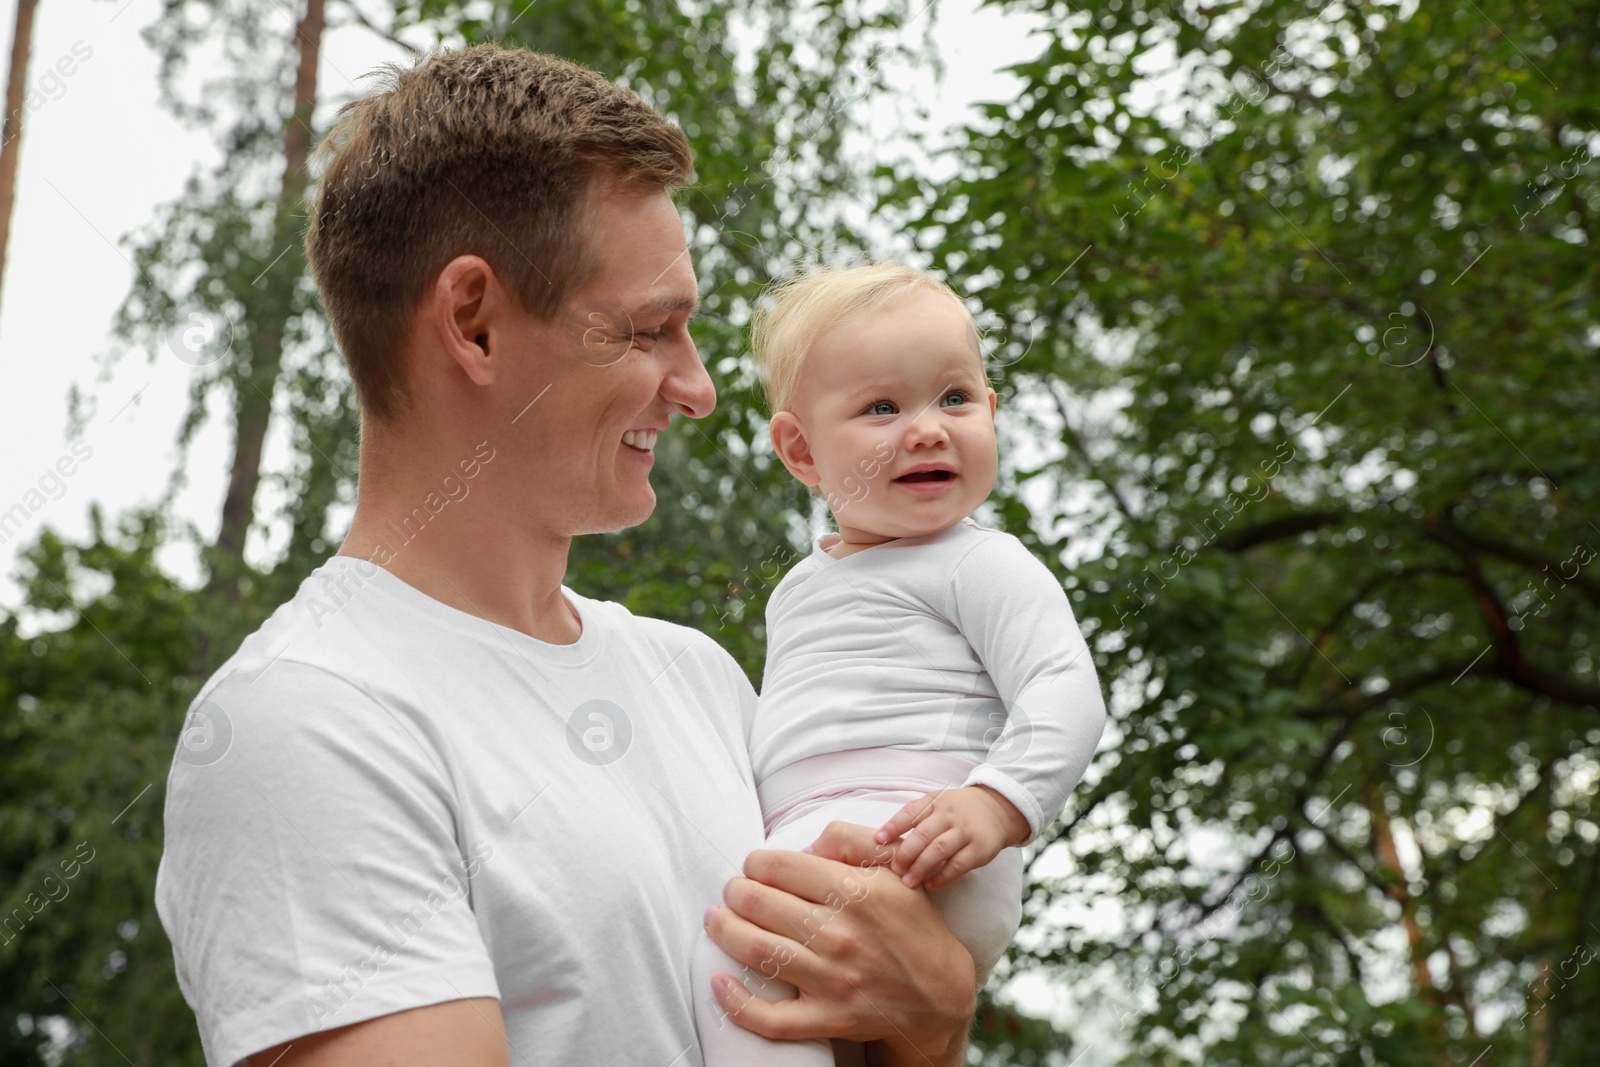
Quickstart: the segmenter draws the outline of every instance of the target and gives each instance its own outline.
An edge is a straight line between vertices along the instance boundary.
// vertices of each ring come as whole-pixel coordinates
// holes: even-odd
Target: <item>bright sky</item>
[[[156,57],[139,35],[161,10],[158,0],[43,0],[38,10],[28,82],[35,108],[26,114],[10,249],[0,305],[0,510],[1,516],[21,504],[27,522],[0,526],[0,607],[17,606],[16,555],[46,523],[71,538],[86,535],[90,502],[99,502],[109,518],[159,498],[174,468],[176,435],[188,402],[190,366],[168,353],[127,352],[108,381],[98,380],[104,361],[124,348],[110,334],[111,319],[135,276],[121,238],[150,224],[157,206],[177,198],[188,175],[209,171],[217,154],[208,136],[177,123],[157,102]],[[932,13],[949,75],[934,104],[934,128],[949,129],[973,100],[1006,99],[1013,80],[994,71],[1031,53],[1022,28],[992,11],[975,12],[976,0],[946,0]],[[213,417],[196,444],[178,511],[209,537],[216,529],[231,451],[231,428]],[[318,79],[326,92],[349,93],[351,79],[401,52],[359,28],[330,33]],[[69,390],[74,384],[93,401],[77,455],[66,435]],[[8,47],[15,16],[14,0],[0,3],[0,34]],[[188,556],[177,552],[163,563],[189,576]],[[291,30],[287,5],[279,5],[286,35]]]

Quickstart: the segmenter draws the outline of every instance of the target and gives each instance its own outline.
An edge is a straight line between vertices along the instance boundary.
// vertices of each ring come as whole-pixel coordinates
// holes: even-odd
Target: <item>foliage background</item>
[[[568,580],[575,588],[713,633],[758,680],[773,561],[803,546],[815,515],[772,459],[740,332],[762,283],[803,259],[902,254],[947,274],[982,316],[1005,419],[1004,470],[991,517],[1030,543],[1068,588],[1112,699],[1113,721],[1089,779],[1033,860],[1028,925],[984,997],[972,1057],[990,1063],[1579,1064],[1600,1045],[1600,866],[1597,620],[1595,213],[1600,207],[1600,4],[1459,3],[1003,3],[1043,25],[1016,99],[989,104],[939,142],[886,151],[860,139],[868,111],[938,59],[926,34],[937,4],[554,0],[470,5],[405,0],[376,16],[343,0],[297,6],[295,34],[266,8],[233,0],[169,0],[147,39],[163,58],[168,105],[229,146],[223,162],[127,241],[140,271],[116,327],[158,360],[191,310],[233,323],[227,357],[196,370],[184,444],[220,405],[236,432],[221,534],[209,540],[173,512],[182,464],[162,505],[95,521],[82,543],[45,531],[18,561],[26,600],[0,616],[0,916],[23,907],[27,927],[0,944],[0,1061],[201,1063],[152,901],[164,779],[184,709],[202,681],[340,540],[355,486],[354,406],[294,240],[305,189],[305,152],[349,87],[305,84],[305,44],[342,19],[412,41],[497,39],[574,57],[635,88],[683,124],[698,152],[699,186],[681,198],[706,304],[696,336],[720,386],[716,414],[661,441],[657,514],[641,528],[578,543]],[[176,541],[201,554],[208,580],[192,589],[155,562]],[[32,914],[45,878],[86,848],[69,896]],[[268,433],[292,440],[288,464],[262,462]],[[1045,988],[1068,990],[1063,1012],[1044,1018]]]

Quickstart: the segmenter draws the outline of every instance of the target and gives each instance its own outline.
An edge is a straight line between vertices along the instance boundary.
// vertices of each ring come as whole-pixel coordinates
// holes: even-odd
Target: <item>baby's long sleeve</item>
[[[973,769],[964,785],[988,785],[1011,801],[1029,822],[1029,843],[1062,812],[1068,795],[1084,775],[1103,733],[1107,712],[1092,658],[1061,585],[1049,569],[1012,536],[988,536],[963,557],[950,578],[946,611],[980,658],[1007,710],[1006,720],[987,724],[986,733],[993,739],[988,760]]]

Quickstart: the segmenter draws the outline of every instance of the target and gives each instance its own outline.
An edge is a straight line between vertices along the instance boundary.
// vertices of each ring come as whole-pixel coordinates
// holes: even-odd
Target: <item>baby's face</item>
[[[947,295],[917,292],[879,311],[851,319],[819,338],[808,357],[793,407],[810,463],[790,463],[790,469],[808,485],[819,485],[847,541],[921,536],[946,529],[972,513],[992,492],[998,468],[993,419],[996,397],[988,385],[967,313]]]

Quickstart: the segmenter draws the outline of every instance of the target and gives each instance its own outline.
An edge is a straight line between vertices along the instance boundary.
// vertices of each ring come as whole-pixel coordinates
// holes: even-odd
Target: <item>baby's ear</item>
[[[773,415],[769,425],[769,429],[776,453],[790,473],[804,485],[815,487],[820,481],[804,429],[795,413],[788,411],[779,411]]]
[[[992,388],[988,388],[987,391],[991,414],[991,418],[995,415],[997,407],[997,392]]]

